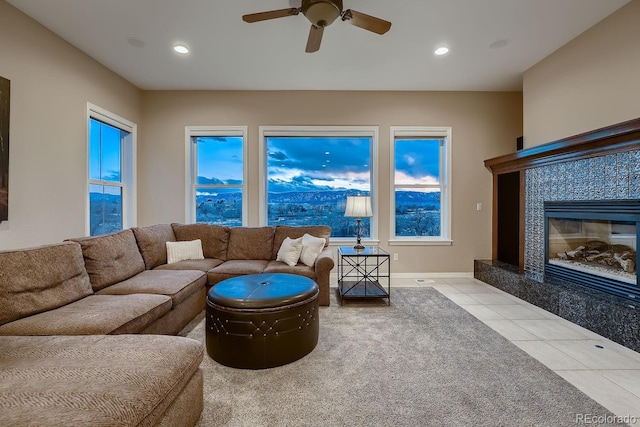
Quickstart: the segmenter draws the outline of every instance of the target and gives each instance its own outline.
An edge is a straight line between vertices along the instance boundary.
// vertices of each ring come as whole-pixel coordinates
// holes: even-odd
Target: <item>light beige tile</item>
[[[445,296],[454,302],[459,305],[468,305],[472,304],[479,305],[481,304],[477,301],[470,296],[466,294],[458,293],[459,294],[452,293],[454,294],[446,294]]]
[[[590,369],[610,369],[614,370],[627,369],[640,369],[640,361],[636,360],[621,352],[607,340],[575,340],[549,341],[549,344],[560,350],[579,361]],[[599,348],[595,346],[601,346],[605,348]]]
[[[456,294],[462,294],[462,292],[458,289],[452,285],[446,284],[434,284],[430,287],[432,287],[444,295],[449,296],[447,295]]]
[[[538,340],[538,337],[537,337],[516,325],[516,324],[509,320],[483,320],[483,322],[509,340],[513,341],[528,340]]]
[[[460,306],[462,307],[470,313],[480,320],[492,320],[503,319],[503,317],[498,314],[485,306],[477,304],[478,305],[469,305],[465,304]]]
[[[571,370],[588,369],[583,364],[556,348],[543,341],[512,341],[513,343],[531,356],[539,361],[552,370]]]
[[[472,284],[461,284],[449,283],[453,286],[458,289],[463,293],[473,293],[475,294],[486,293],[497,294],[496,289],[487,285]]]
[[[477,301],[482,304],[489,305],[508,304],[512,305],[518,302],[511,297],[507,296],[494,292],[489,293],[466,293],[470,296]]]
[[[491,309],[507,319],[518,320],[542,320],[549,319],[546,315],[539,310],[534,310],[522,304],[503,304],[501,305],[486,305]]]
[[[601,370],[597,372],[640,398],[640,370]]]
[[[633,394],[598,373],[593,371],[560,370],[556,372],[569,382],[615,414],[621,417],[630,416],[636,416],[640,422],[640,397]]]
[[[513,320],[517,325],[544,340],[560,340],[583,339],[589,339],[591,336],[581,332],[579,329],[568,326],[562,320],[545,319],[543,320]]]

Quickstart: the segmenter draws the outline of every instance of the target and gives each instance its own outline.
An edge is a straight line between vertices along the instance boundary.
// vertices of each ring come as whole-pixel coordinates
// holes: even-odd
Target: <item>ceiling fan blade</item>
[[[324,29],[324,27],[320,26],[311,25],[308,39],[305,52],[308,53],[312,53],[318,51],[320,47]]]
[[[245,15],[242,17],[243,21],[250,23],[279,18],[298,15],[300,11],[298,8],[289,8],[287,9],[282,9],[263,12]]]
[[[391,26],[391,22],[349,9],[342,12],[342,20],[361,28],[381,35],[387,32]]]

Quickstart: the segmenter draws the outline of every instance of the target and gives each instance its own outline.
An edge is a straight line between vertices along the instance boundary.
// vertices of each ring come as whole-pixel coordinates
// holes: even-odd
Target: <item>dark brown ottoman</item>
[[[206,320],[206,345],[209,356],[221,364],[234,368],[259,369],[279,366],[298,360],[313,350],[317,344],[319,328],[318,309],[318,286],[312,279],[298,275],[279,273],[240,276],[222,281],[211,288],[207,295]]]

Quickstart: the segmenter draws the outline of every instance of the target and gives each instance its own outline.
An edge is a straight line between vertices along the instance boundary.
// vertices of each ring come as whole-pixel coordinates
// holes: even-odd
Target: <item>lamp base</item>
[[[356,250],[361,250],[366,249],[364,248],[366,247],[361,244],[356,244],[353,248]]]

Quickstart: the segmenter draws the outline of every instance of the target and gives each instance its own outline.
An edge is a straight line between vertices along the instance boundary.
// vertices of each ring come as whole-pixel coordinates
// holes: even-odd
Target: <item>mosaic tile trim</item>
[[[640,149],[625,152],[532,168],[525,171],[525,255],[524,264],[526,277],[539,282],[543,282],[544,268],[544,201],[640,199]]]

